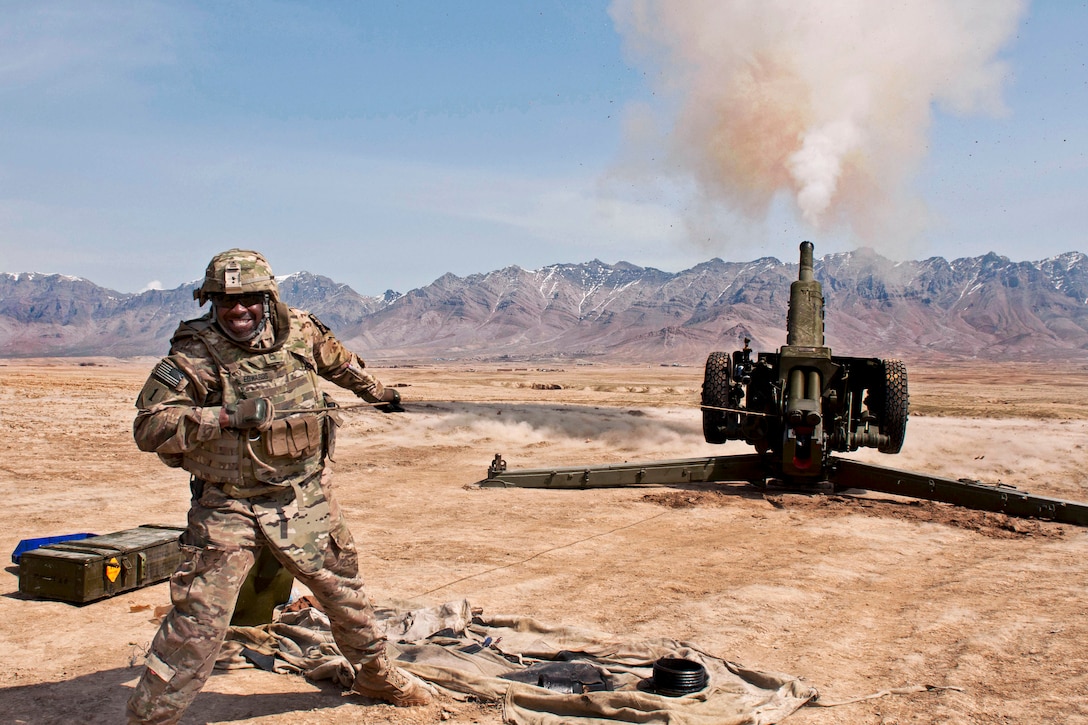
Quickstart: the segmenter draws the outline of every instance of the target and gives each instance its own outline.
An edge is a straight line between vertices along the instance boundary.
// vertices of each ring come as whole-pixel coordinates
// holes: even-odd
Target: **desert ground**
[[[893,689],[929,685],[938,689],[800,710],[785,720],[791,725],[946,723],[1088,723],[1088,529],[868,496],[765,495],[748,488],[715,484],[587,490],[486,489],[476,486],[497,452],[514,468],[670,459],[748,451],[741,443],[714,447],[703,442],[698,404],[702,367],[506,364],[378,364],[373,367],[384,382],[400,387],[408,413],[392,416],[365,409],[346,411],[336,454],[336,487],[359,546],[369,593],[375,601],[425,606],[465,598],[486,612],[515,614],[635,638],[672,637],[749,668],[793,674],[819,690],[821,702],[832,703]],[[148,523],[184,525],[188,501],[187,475],[136,449],[131,437],[134,399],[155,359],[0,359],[0,487],[5,501],[0,546],[6,557],[21,539],[79,532],[109,533]],[[911,418],[902,454],[856,453],[849,456],[893,467],[1008,484],[1058,498],[1088,501],[1088,364],[960,364],[910,366]],[[9,564],[0,578],[0,723],[118,723],[169,594],[165,582],[84,606],[30,599],[18,593],[18,569]],[[247,670],[215,674],[186,716],[185,723],[499,723],[497,705],[443,699],[422,709],[369,705],[298,677]]]

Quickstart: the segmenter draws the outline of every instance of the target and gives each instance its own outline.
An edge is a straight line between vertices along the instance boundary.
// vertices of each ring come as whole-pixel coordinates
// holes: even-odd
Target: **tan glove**
[[[399,393],[396,389],[390,388],[385,388],[381,401],[385,404],[375,406],[376,409],[384,413],[401,413],[406,412],[405,408],[401,406],[401,398]]]
[[[273,403],[269,398],[258,398],[241,400],[232,405],[225,405],[220,416],[220,425],[225,428],[267,430],[272,424],[275,414]]]

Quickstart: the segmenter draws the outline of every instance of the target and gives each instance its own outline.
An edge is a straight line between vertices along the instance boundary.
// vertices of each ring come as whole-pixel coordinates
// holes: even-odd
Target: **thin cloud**
[[[176,60],[178,43],[190,23],[186,14],[176,6],[157,2],[133,3],[102,0],[94,3],[44,0],[31,3],[5,3],[4,20],[0,25],[0,91],[27,90],[65,100],[60,94],[82,96],[110,84],[132,81],[132,74],[150,67],[173,64]]]

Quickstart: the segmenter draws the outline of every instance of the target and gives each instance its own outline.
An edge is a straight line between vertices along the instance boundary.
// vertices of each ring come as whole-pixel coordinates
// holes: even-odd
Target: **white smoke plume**
[[[815,231],[838,226],[869,245],[919,213],[919,202],[908,186],[927,150],[927,135],[935,107],[959,114],[1003,112],[1001,94],[1008,70],[997,54],[1012,36],[1026,9],[1026,0],[913,0],[909,2],[873,2],[869,0],[615,0],[609,12],[635,61],[658,75],[658,90],[677,104],[668,135],[669,162],[691,176],[705,198],[754,220],[765,216],[778,195],[788,194],[800,215]]]

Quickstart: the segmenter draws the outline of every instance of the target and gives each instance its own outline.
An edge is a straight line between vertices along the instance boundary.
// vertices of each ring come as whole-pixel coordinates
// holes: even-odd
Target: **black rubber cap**
[[[661,658],[653,664],[653,689],[656,693],[668,696],[680,696],[700,691],[707,686],[707,672],[703,665],[693,661],[681,658]]]

